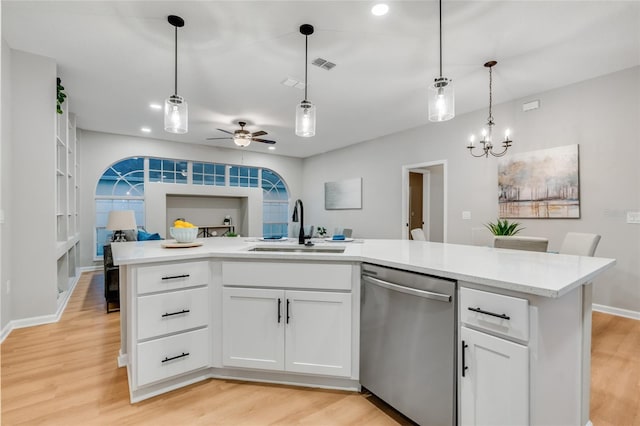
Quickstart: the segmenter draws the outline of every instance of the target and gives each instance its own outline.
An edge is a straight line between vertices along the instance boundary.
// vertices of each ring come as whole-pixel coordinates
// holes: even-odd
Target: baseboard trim
[[[633,319],[640,320],[640,312],[613,307],[605,305],[596,304],[592,304],[592,309],[599,312]]]
[[[84,266],[79,268],[80,272],[88,272],[99,271],[103,270],[104,267],[101,265],[95,265],[93,266]]]
[[[81,272],[76,275],[73,280],[69,282],[69,288],[63,295],[61,300],[58,300],[58,306],[55,314],[46,315],[21,319],[12,320],[4,327],[0,336],[0,343],[4,342],[4,341],[14,329],[23,328],[47,324],[54,323],[59,321],[80,278]]]

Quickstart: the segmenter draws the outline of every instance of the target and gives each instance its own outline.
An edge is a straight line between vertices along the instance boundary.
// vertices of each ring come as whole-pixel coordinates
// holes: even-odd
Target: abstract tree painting
[[[580,218],[579,164],[578,144],[517,154],[500,158],[498,165],[499,208],[499,217],[504,218]]]

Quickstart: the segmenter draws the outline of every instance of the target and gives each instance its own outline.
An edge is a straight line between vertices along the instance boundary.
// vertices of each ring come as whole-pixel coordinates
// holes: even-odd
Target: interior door
[[[423,218],[423,176],[421,173],[409,172],[409,230],[417,228],[423,228],[424,221]]]

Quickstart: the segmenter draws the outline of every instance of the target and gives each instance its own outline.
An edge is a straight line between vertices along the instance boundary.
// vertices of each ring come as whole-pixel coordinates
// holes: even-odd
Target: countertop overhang
[[[203,243],[200,247],[180,248],[164,248],[161,241],[112,243],[114,265],[128,265],[213,258],[258,260],[354,262],[369,263],[473,283],[545,297],[559,297],[582,285],[590,282],[599,274],[615,265],[615,259],[513,250],[454,244],[406,240],[376,239],[358,240],[351,242],[329,242],[322,240],[315,242],[315,248],[345,248],[344,253],[304,252],[256,252],[249,249],[260,246],[283,247],[298,246],[294,240],[271,242],[263,242],[256,238],[206,238],[196,240]]]

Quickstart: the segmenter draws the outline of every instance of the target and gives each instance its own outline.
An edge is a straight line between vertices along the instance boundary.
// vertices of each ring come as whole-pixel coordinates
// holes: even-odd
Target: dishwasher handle
[[[451,297],[450,295],[411,288],[392,283],[376,278],[365,275],[361,275],[363,280],[372,284],[391,290],[400,292],[411,295],[434,300],[445,302],[451,302]]]

